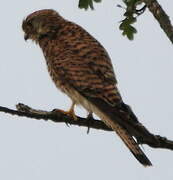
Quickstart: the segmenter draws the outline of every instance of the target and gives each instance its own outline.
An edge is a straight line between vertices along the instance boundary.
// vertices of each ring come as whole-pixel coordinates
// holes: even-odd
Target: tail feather
[[[94,98],[90,98],[86,98],[92,103],[92,108],[94,113],[102,119],[105,123],[107,125],[113,129],[120,137],[125,144],[131,152],[140,163],[145,166],[151,166],[152,164],[150,161],[141,149],[138,144],[133,137],[133,133],[135,130],[134,123],[139,123],[136,117],[133,113],[129,107],[127,107],[128,111],[125,113],[120,113],[121,109],[117,109],[117,108],[107,104],[106,102],[101,100],[102,99]],[[146,134],[148,137],[149,133],[149,132],[143,128],[142,128],[138,130],[145,131],[141,134]],[[130,113],[130,114],[127,113],[131,112]]]
[[[112,126],[112,127],[115,131],[120,137],[125,144],[131,152],[140,163],[145,166],[150,166],[153,164],[150,161],[141,149],[137,143],[134,139],[125,129],[118,125]]]

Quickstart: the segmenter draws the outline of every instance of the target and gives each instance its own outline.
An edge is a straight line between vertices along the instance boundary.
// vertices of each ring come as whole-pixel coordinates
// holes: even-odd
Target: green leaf
[[[83,7],[86,11],[88,9],[89,5],[89,4],[88,0],[80,0],[78,6],[78,7],[82,9]]]
[[[125,18],[122,22],[119,27],[119,29],[123,31],[122,33],[125,37],[126,35],[129,40],[133,40],[134,38],[134,34],[138,32],[137,31],[131,24],[133,24],[136,20],[136,18],[132,17],[129,17]]]
[[[97,2],[95,3],[101,2],[101,0],[79,0],[78,8],[79,6],[79,8],[87,10],[89,8],[93,10],[94,9],[93,2]]]

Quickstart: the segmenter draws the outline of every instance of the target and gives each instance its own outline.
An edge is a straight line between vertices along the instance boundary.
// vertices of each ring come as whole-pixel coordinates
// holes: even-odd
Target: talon
[[[86,119],[87,119],[87,126],[88,124],[87,130],[87,134],[89,134],[91,121],[93,120],[93,117],[92,112],[89,112],[89,113]]]
[[[70,127],[70,124],[67,122],[65,122],[66,126],[69,127]]]
[[[75,103],[73,102],[69,110],[70,111],[65,111],[58,109],[53,110],[56,111],[57,111],[64,114],[68,116],[74,120],[77,120],[78,119],[76,115],[75,114],[74,109]]]

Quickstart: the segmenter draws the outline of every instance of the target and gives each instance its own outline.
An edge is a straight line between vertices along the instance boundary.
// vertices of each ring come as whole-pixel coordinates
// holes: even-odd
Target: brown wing
[[[103,47],[93,38],[91,38],[87,33],[83,35],[83,40],[85,39],[85,41],[82,41],[75,39],[75,41],[65,41],[65,45],[62,43],[60,49],[65,49],[56,56],[58,58],[54,62],[55,72],[59,72],[59,76],[63,76],[64,80],[68,81],[71,85],[73,87],[84,94],[84,95],[93,97],[100,98],[112,105],[121,102],[121,97],[116,86],[117,82],[114,73],[112,65],[109,57],[107,53]]]

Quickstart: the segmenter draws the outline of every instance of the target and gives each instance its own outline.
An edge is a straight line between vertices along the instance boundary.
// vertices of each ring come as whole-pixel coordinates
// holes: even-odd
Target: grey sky
[[[130,104],[142,123],[152,132],[173,139],[173,133],[172,129],[173,123],[172,103],[173,99],[172,71],[173,67],[173,53],[171,44],[151,14],[147,12],[138,19],[137,27],[138,33],[132,42],[121,36],[121,32],[118,30],[119,22],[122,18],[123,10],[115,6],[122,1],[109,0],[95,6],[96,11],[84,11],[77,8],[78,0],[65,0],[61,1],[55,0],[33,0],[25,1],[21,0],[13,1],[6,0],[1,3],[2,7],[0,12],[1,20],[1,26],[0,30],[1,38],[0,71],[1,91],[0,95],[1,105],[13,108],[18,102],[22,102],[36,108],[51,110],[55,108],[68,109],[70,105],[70,100],[56,89],[48,74],[42,53],[38,46],[31,42],[26,43],[23,38],[23,33],[21,29],[22,20],[30,13],[36,10],[46,8],[52,8],[56,10],[63,16],[81,25],[97,38],[107,50],[111,57],[114,66],[122,96],[126,103]],[[149,180],[157,179],[158,180],[173,178],[172,168],[173,156],[173,152],[166,150],[153,149],[144,145],[144,150],[154,165],[152,168],[143,168],[135,159],[117,136],[113,133],[108,132],[91,130],[89,135],[86,134],[86,128],[81,128],[72,126],[69,128],[64,125],[57,124],[50,122],[32,120],[24,118],[14,117],[1,113],[0,118],[0,179],[7,180],[55,180],[59,179],[64,180],[70,179],[81,180],[96,179],[103,180],[107,179],[112,180],[118,179]],[[166,0],[159,0],[172,20],[173,14],[172,10],[173,2]],[[77,113],[82,116],[86,116],[86,112],[81,108],[77,108]]]

